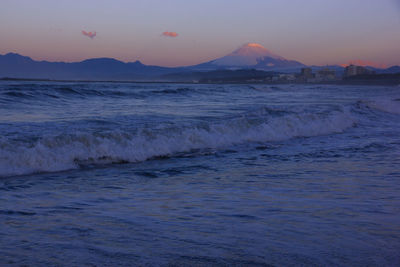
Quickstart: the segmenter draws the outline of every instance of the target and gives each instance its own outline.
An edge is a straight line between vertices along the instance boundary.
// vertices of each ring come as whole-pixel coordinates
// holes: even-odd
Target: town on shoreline
[[[365,67],[354,65],[348,65],[345,69],[342,75],[338,74],[335,70],[328,67],[317,69],[314,73],[312,67],[307,67],[301,68],[299,73],[284,73],[252,69],[244,69],[230,70],[226,69],[207,71],[188,72],[167,74],[157,78],[146,80],[105,80],[75,79],[43,79],[4,77],[0,79],[0,81],[35,81],[64,82],[102,82],[125,83],[176,83],[199,84],[327,84],[360,85],[400,85],[400,73],[377,74],[376,72]]]

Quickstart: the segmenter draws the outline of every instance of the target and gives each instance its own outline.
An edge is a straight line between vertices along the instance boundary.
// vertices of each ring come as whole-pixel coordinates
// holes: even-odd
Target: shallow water
[[[201,265],[304,265],[399,266],[400,259],[400,87],[317,85],[213,85],[22,82],[0,82],[0,265],[14,265]]]

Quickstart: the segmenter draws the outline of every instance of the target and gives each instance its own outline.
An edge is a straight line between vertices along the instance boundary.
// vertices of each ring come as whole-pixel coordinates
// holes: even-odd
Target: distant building
[[[375,72],[364,67],[360,66],[352,65],[350,65],[345,68],[344,76],[346,77],[358,75],[367,74],[375,74]]]
[[[316,76],[316,80],[319,81],[332,81],[336,80],[336,74],[335,70],[333,70],[328,68],[324,68],[322,69],[317,71]]]
[[[307,82],[309,82],[313,80],[314,78],[314,74],[312,73],[312,69],[307,67],[308,68],[302,68],[300,73],[297,78],[297,81],[302,83]]]
[[[303,68],[302,67],[300,76],[306,78],[306,79],[309,78],[313,78],[313,76],[312,69],[310,68]]]
[[[280,80],[283,81],[294,81],[296,80],[296,76],[293,74],[280,74],[279,77]]]

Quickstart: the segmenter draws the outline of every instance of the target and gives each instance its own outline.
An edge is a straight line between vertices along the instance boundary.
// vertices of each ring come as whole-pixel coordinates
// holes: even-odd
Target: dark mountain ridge
[[[271,53],[263,47],[254,47],[263,52],[255,51],[258,53],[249,54],[254,51],[247,49],[245,54],[240,50],[221,58],[204,63],[192,66],[171,68],[158,66],[146,65],[138,61],[126,63],[112,58],[95,58],[71,63],[61,62],[35,61],[29,57],[20,55],[15,53],[9,53],[4,55],[0,55],[0,78],[39,79],[62,80],[95,80],[134,81],[175,81],[179,76],[179,80],[193,80],[202,79],[208,75],[204,72],[213,72],[214,76],[220,70],[258,70],[279,72],[286,73],[298,73],[302,67],[307,66],[299,62],[291,60],[287,60]],[[393,66],[386,69],[379,69],[368,67],[378,73],[396,73],[400,72],[400,66]],[[333,69],[340,75],[344,72],[344,67],[333,65],[335,66],[311,66],[314,71],[326,67]],[[241,75],[245,72],[223,72],[224,74],[237,75]],[[223,65],[227,62],[233,63],[238,62],[236,65]]]
[[[160,75],[181,70],[181,68],[173,68],[144,65],[139,61],[126,63],[112,58],[99,58],[89,59],[79,62],[68,63],[62,62],[35,61],[28,57],[13,53],[4,55],[0,55],[0,77],[47,79],[52,79],[67,80],[71,79],[76,80],[80,79],[85,80],[140,80],[149,79],[154,77]]]

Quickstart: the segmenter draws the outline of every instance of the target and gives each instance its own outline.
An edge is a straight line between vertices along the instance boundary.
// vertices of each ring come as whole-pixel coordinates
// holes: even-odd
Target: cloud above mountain
[[[179,33],[166,31],[162,33],[163,36],[168,37],[173,37],[173,38],[178,36],[178,34]]]
[[[81,32],[83,35],[88,37],[92,39],[95,37],[96,37],[97,34],[96,31],[92,32],[87,32],[83,30]]]

